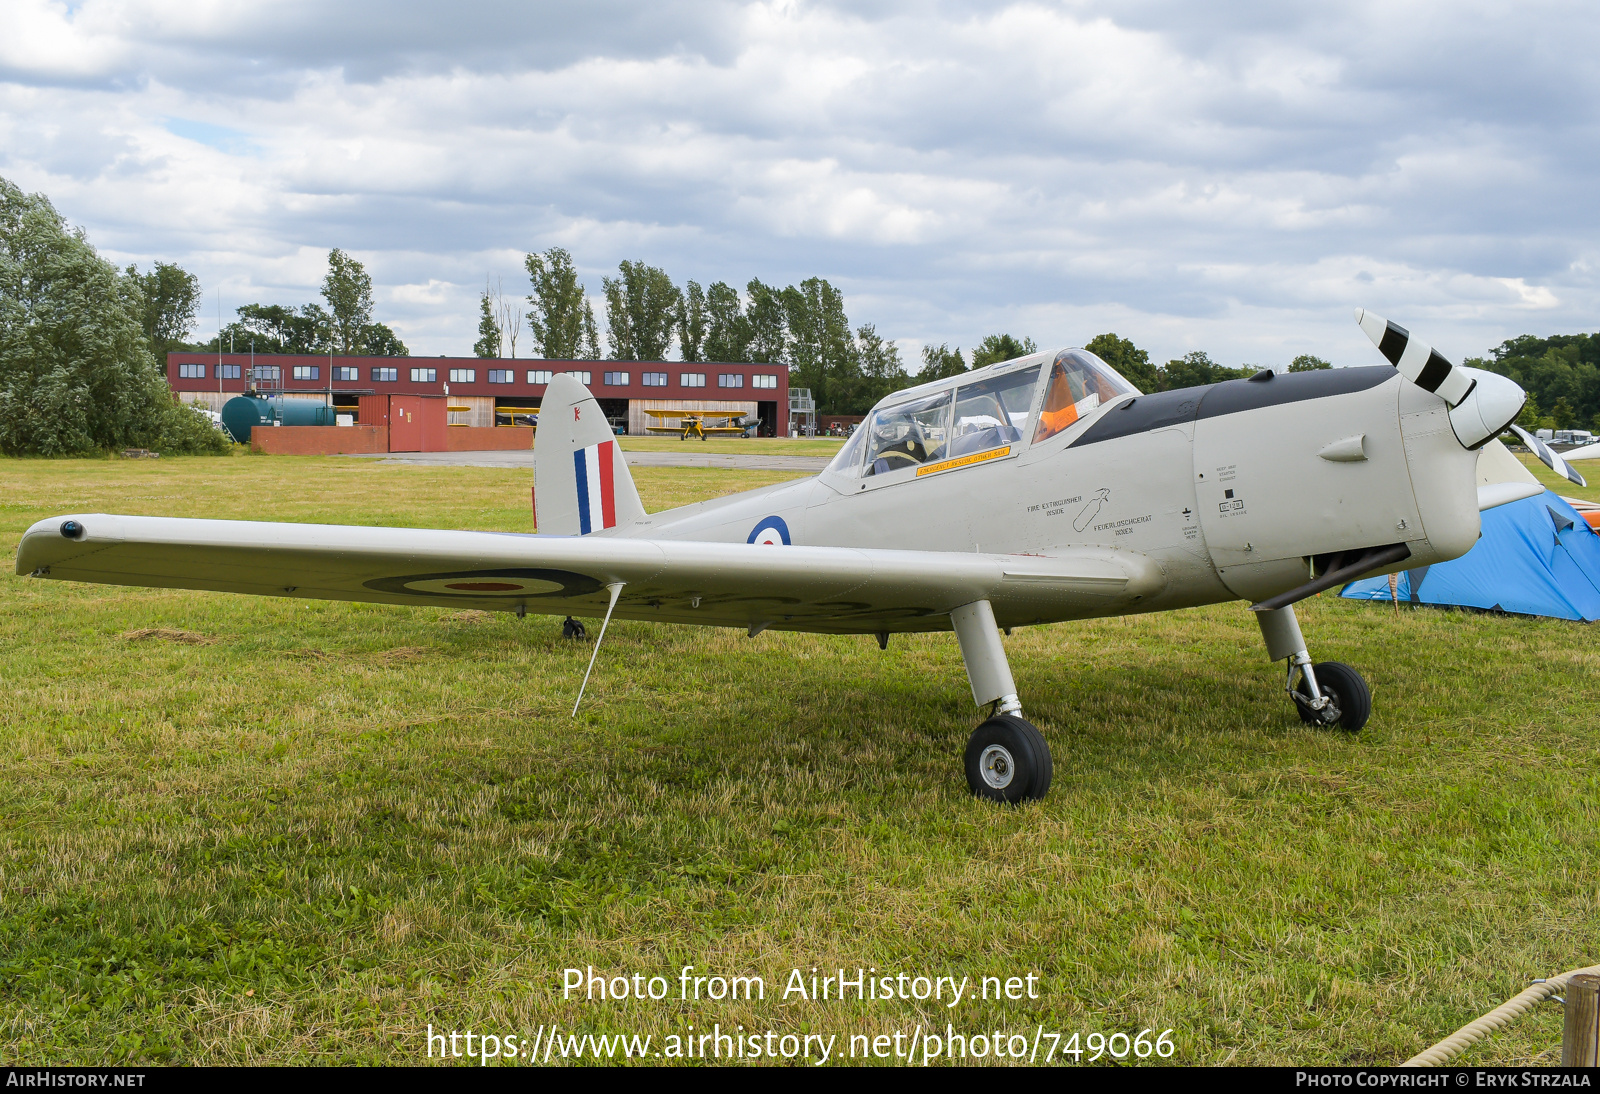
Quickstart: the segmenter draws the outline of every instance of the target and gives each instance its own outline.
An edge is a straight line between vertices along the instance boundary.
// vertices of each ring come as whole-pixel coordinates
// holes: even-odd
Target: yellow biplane
[[[645,409],[645,413],[657,421],[646,427],[648,432],[654,434],[678,434],[683,441],[695,436],[703,441],[711,435],[748,435],[761,420],[753,416],[748,417],[738,412],[692,409],[679,410],[657,409]],[[678,424],[669,424],[675,418]]]

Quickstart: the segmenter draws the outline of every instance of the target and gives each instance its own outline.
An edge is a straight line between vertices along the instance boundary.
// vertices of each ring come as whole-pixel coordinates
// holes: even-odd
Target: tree
[[[748,304],[744,315],[748,330],[748,339],[746,343],[746,355],[749,361],[760,363],[787,362],[787,335],[784,305],[778,290],[764,284],[757,279],[752,279],[747,285]]]
[[[330,350],[328,314],[319,305],[309,304],[300,309],[279,305],[246,304],[235,310],[240,318],[223,329],[221,343],[222,350],[244,352],[253,349],[257,352],[298,354],[325,353]],[[218,347],[217,339],[212,339],[201,347],[215,352]]]
[[[1556,429],[1566,430],[1572,428],[1577,419],[1576,413],[1565,396],[1557,399],[1551,409],[1550,416],[1554,419]]]
[[[936,347],[929,345],[922,348],[923,367],[916,377],[919,382],[926,382],[958,375],[968,370],[959,346],[952,350],[944,343]]]
[[[848,413],[865,413],[886,396],[908,385],[909,380],[896,345],[884,339],[877,333],[874,325],[869,323],[859,327],[856,333],[856,354],[859,365],[859,373],[855,388],[847,395]]]
[[[700,362],[706,360],[703,348],[710,320],[705,292],[697,282],[690,280],[685,283],[678,332],[681,359],[686,362]]]
[[[664,270],[624,259],[619,265],[619,278],[603,278],[603,289],[607,304],[608,339],[611,349],[610,358],[620,360],[665,361],[681,306],[681,295]]]
[[[985,337],[973,351],[971,368],[976,369],[992,364],[1011,360],[1037,352],[1037,346],[1031,338],[1025,338],[1020,341],[1008,334],[992,334]]]
[[[599,357],[597,326],[592,308],[588,301],[569,252],[562,248],[552,247],[543,254],[527,254],[525,264],[534,292],[527,297],[529,308],[527,323],[534,336],[534,350],[541,357],[556,360],[594,359]]]
[[[473,348],[474,354],[481,358],[497,358],[501,356],[502,335],[495,317],[490,290],[486,287],[480,298],[480,311],[479,338]]]
[[[1196,350],[1186,354],[1183,358],[1171,360],[1161,369],[1161,390],[1167,390],[1207,385],[1230,379],[1250,377],[1256,370],[1249,368],[1231,368],[1214,363],[1205,352]]]
[[[1490,352],[1490,359],[1470,358],[1463,364],[1487,369],[1509,377],[1528,392],[1529,403],[1542,409],[1540,428],[1555,428],[1556,407],[1564,399],[1573,424],[1593,421],[1600,413],[1600,333],[1540,337],[1524,335],[1509,339]]]
[[[201,297],[201,289],[198,277],[173,264],[157,262],[149,273],[140,274],[134,264],[126,270],[126,278],[140,288],[143,304],[140,318],[151,351],[159,365],[165,362],[167,353],[183,345],[195,323]]]
[[[858,372],[856,348],[840,291],[823,278],[808,278],[799,285],[786,287],[781,295],[788,335],[788,357],[792,386],[811,390],[820,413],[842,413]]]
[[[360,335],[360,352],[374,356],[409,357],[409,349],[387,325],[379,323],[372,323],[362,328]]]
[[[1130,340],[1122,338],[1114,333],[1109,332],[1097,336],[1089,341],[1084,348],[1104,361],[1141,391],[1151,393],[1162,390],[1162,380],[1156,368],[1150,363],[1148,352],[1135,346]]]
[[[337,353],[358,354],[363,350],[362,333],[371,323],[373,304],[371,279],[362,264],[338,248],[329,252],[329,271],[323,282],[322,293],[330,308],[333,345]]]
[[[97,255],[80,230],[71,230],[43,194],[26,195],[10,181],[0,177],[0,450],[8,454],[62,455],[125,447],[157,447],[166,443],[168,451],[227,451],[227,442],[192,411],[178,404],[152,354],[144,325],[144,287]]]
[[[1332,368],[1331,363],[1312,355],[1305,354],[1295,357],[1289,366],[1287,371],[1292,373],[1312,371]]]
[[[753,333],[751,324],[742,311],[738,293],[732,286],[720,281],[710,286],[706,294],[707,325],[702,350],[702,358],[707,361],[726,362],[739,362],[756,359],[749,356]]]
[[[514,297],[508,297],[504,294],[502,281],[497,277],[494,282],[492,292],[496,324],[502,335],[502,345],[508,349],[510,358],[516,358],[516,345],[522,326],[525,314],[520,302]]]

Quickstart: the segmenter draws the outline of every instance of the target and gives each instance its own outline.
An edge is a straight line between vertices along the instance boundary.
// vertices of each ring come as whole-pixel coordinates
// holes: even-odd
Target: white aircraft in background
[[[535,534],[275,523],[82,514],[49,518],[30,527],[20,543],[16,570],[41,578],[321,599],[446,606],[684,624],[871,635],[885,648],[893,633],[954,630],[977,705],[992,708],[965,748],[966,777],[974,794],[1009,803],[1042,797],[1053,779],[1050,748],[1024,717],[999,631],[1066,620],[1161,611],[1245,598],[1253,604],[1271,660],[1287,662],[1287,690],[1305,722],[1359,731],[1370,713],[1370,691],[1356,670],[1335,662],[1312,664],[1291,606],[1303,598],[1361,577],[1446,561],[1467,552],[1479,536],[1479,510],[1537,494],[1542,488],[1494,439],[1523,408],[1524,391],[1500,375],[1454,366],[1396,325],[1363,311],[1356,317],[1390,364],[1251,378],[1146,395],[1085,350],[1037,353],[888,396],[820,475],[654,514],[645,512],[606,417],[580,382],[558,374],[546,388],[535,446]],[[1582,481],[1548,446],[1524,436],[1541,458]]]

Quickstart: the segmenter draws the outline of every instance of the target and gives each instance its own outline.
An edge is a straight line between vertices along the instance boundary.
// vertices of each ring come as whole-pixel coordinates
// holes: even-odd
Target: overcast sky
[[[526,293],[522,254],[560,244],[574,253],[592,297],[622,258],[663,266],[675,280],[788,283],[820,275],[844,289],[849,316],[898,341],[913,367],[922,343],[971,344],[997,330],[1065,346],[1114,330],[1164,360],[1198,347],[1224,363],[1282,364],[1306,351],[1345,365],[1378,360],[1350,314],[1358,304],[1395,319],[1459,360],[1513,335],[1597,329],[1600,4],[1560,3],[1131,0],[1123,3],[677,2],[225,2],[0,0],[0,174],[46,195],[117,263],[173,260],[201,276],[207,291],[202,335],[242,302],[301,303],[315,299],[331,246],[365,261],[377,286],[378,313],[417,353],[469,355],[485,275]]]

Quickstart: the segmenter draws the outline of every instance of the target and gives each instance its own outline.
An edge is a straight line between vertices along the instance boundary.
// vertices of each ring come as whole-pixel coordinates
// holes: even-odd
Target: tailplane
[[[550,380],[542,400],[534,446],[534,475],[533,505],[537,529],[541,534],[580,535],[631,525],[646,515],[617,441],[599,405],[581,382],[559,372]]]

